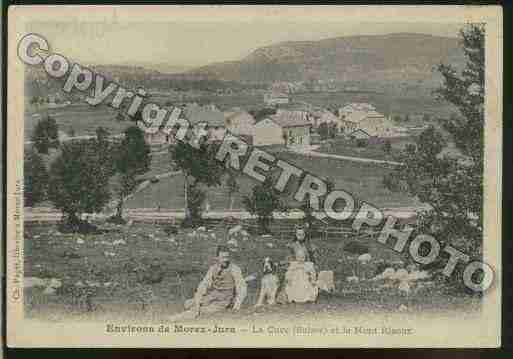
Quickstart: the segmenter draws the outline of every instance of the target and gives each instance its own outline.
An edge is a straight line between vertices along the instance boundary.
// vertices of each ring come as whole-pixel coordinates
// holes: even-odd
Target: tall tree
[[[197,195],[201,190],[202,186],[210,187],[221,185],[221,180],[226,170],[224,164],[218,161],[215,157],[219,147],[219,143],[208,141],[203,141],[196,147],[187,142],[178,141],[177,144],[169,148],[171,159],[177,167],[183,172],[185,181],[185,191],[186,201],[185,206],[186,218],[185,223],[194,226],[201,223],[201,204],[205,197]],[[195,201],[188,196],[193,193]]]
[[[315,225],[315,221],[316,219],[314,215],[314,210],[311,206],[310,200],[307,196],[303,202],[300,207],[304,214],[303,220],[305,224],[306,228],[306,233],[308,237],[308,239],[311,239],[312,235],[317,231],[317,227]]]
[[[445,127],[453,135],[456,145],[477,164],[482,165],[482,160],[484,144],[483,138],[484,124],[485,69],[485,54],[484,41],[485,37],[484,26],[480,24],[470,24],[460,31],[464,53],[467,60],[465,69],[459,74],[451,65],[441,64],[438,68],[444,79],[443,85],[437,92],[438,96],[458,108],[459,116],[451,116]]]
[[[318,127],[317,131],[321,139],[321,140],[325,140],[329,138],[330,136],[330,129],[328,124],[324,122],[318,126]]]
[[[85,141],[75,141],[64,143],[61,147],[61,153],[52,164],[50,168],[50,175],[49,198],[55,207],[63,211],[66,216],[67,224],[73,229],[77,229],[80,223],[80,215],[83,213],[99,212],[110,199],[109,182],[110,174],[102,163],[102,159],[98,150],[96,140],[87,140]]]
[[[25,154],[24,163],[24,199],[25,205],[30,207],[45,200],[47,197],[48,191],[49,177],[47,169],[41,156],[35,151],[31,150]]]
[[[336,137],[337,133],[337,127],[336,123],[333,122],[328,125],[329,132],[329,136],[332,140],[333,139]]]
[[[453,157],[441,155],[444,144],[441,134],[431,127],[424,131],[419,138],[416,146],[409,146],[403,154],[404,165],[398,173],[400,179],[405,180],[409,191],[423,202],[428,204],[433,208],[421,217],[421,226],[431,231],[439,241],[449,243],[479,258],[482,252],[483,151],[484,109],[484,29],[482,25],[472,24],[461,30],[462,44],[467,60],[465,69],[459,74],[451,65],[442,64],[438,68],[443,77],[443,84],[437,92],[438,96],[452,104],[458,109],[459,114],[446,120],[445,128],[451,135],[456,146],[461,152],[461,156]]]
[[[101,126],[99,126],[95,131],[97,140],[98,142],[103,144],[104,143],[107,141],[110,134],[108,130]]]
[[[115,218],[119,221],[122,221],[123,209],[125,198],[137,187],[137,176],[146,173],[150,168],[151,160],[150,153],[151,151],[149,145],[145,142],[144,133],[138,126],[130,126],[125,130],[123,139],[117,147],[115,151],[114,165],[114,169],[118,177],[118,184],[116,192],[118,201]],[[108,148],[108,141],[105,133],[103,131],[102,135],[98,135],[98,140],[100,143],[100,148]],[[102,154],[102,157],[106,156]]]
[[[233,171],[228,171],[228,175],[226,181],[226,185],[228,193],[229,201],[229,207],[230,211],[233,209],[235,196],[239,191],[239,185],[236,179],[236,173]]]
[[[284,210],[285,207],[281,199],[280,194],[273,186],[273,181],[271,177],[267,177],[263,183],[254,186],[252,190],[252,195],[243,197],[243,203],[247,211],[254,215],[256,215],[260,230],[263,233],[269,233],[270,229],[269,226],[273,219],[273,212],[279,210]]]
[[[36,125],[33,133],[31,138],[37,151],[42,154],[48,154],[49,148],[57,148],[59,144],[58,133],[58,126],[54,118],[47,116],[45,118],[39,121]]]
[[[392,146],[390,140],[386,139],[382,145],[382,147],[383,151],[387,154],[390,154],[392,149]]]
[[[108,130],[100,126],[95,130],[96,136],[96,141],[99,154],[106,171],[110,173],[111,175],[114,174],[115,168],[115,163],[114,163],[118,148],[114,142],[109,140],[109,136],[110,134]]]

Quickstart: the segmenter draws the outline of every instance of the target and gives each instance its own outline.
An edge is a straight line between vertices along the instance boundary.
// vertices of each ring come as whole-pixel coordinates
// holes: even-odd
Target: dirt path
[[[399,166],[403,165],[403,163],[399,162],[366,158],[339,155],[316,152],[311,150],[294,149],[290,149],[291,152],[307,156],[315,157],[328,158],[358,162],[384,164]]]

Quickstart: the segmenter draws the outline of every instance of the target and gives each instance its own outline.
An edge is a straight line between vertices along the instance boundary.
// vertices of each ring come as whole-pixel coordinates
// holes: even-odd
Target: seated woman
[[[287,246],[292,249],[293,254],[288,269],[285,275],[285,292],[288,302],[304,303],[305,302],[312,302],[316,300],[318,295],[318,288],[316,284],[317,276],[312,256],[312,250],[309,245],[305,240],[306,236],[304,229],[298,228],[296,231],[296,237],[293,242]]]

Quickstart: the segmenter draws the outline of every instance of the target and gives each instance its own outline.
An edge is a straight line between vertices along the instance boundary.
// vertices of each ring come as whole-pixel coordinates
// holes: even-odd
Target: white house
[[[339,119],[343,119],[348,115],[355,112],[371,112],[376,110],[376,108],[372,105],[368,103],[349,103],[340,108],[339,109]]]
[[[197,134],[199,134],[200,129],[203,128],[208,131],[212,139],[219,140],[223,140],[226,131],[223,113],[218,110],[215,110],[209,106],[202,107],[195,103],[190,103],[183,107],[181,115],[187,119],[193,128],[192,130]],[[145,132],[145,141],[150,145],[157,145],[174,144],[174,135],[164,132],[162,128],[153,133]]]
[[[362,129],[358,129],[354,131],[353,131],[350,136],[355,139],[368,139],[372,137],[369,133]]]
[[[280,144],[288,146],[298,146],[302,147],[310,145],[310,133],[311,123],[300,114],[293,112],[283,111],[262,120],[255,125],[254,130],[253,144],[256,146]]]
[[[362,130],[370,136],[373,137],[391,137],[395,136],[395,130],[393,124],[382,114],[375,111],[356,111],[358,112],[353,112],[347,115],[342,119],[340,121],[341,130],[346,134],[350,135],[357,130]]]
[[[190,124],[193,126],[193,131],[198,134],[199,134],[201,130],[205,130],[209,132],[209,137],[214,140],[223,140],[226,132],[225,120],[223,112],[212,110],[207,108],[203,108],[199,107],[191,107],[187,110],[185,115]]]
[[[253,136],[255,121],[253,116],[247,112],[239,108],[233,108],[228,111],[224,112],[225,124],[226,129],[233,134],[239,136],[243,135],[248,136]]]
[[[158,131],[154,133],[144,132],[144,135],[146,143],[151,146],[152,145],[162,145],[170,143],[172,136],[166,133],[161,130]]]

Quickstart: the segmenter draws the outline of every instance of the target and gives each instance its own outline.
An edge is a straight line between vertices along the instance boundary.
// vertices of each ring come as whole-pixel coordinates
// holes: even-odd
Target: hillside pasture
[[[106,129],[112,134],[118,134],[123,132],[123,130],[134,123],[128,121],[120,122],[116,120],[117,110],[104,105],[95,106],[91,106],[86,103],[80,103],[61,108],[47,109],[42,111],[30,112],[25,113],[25,141],[29,140],[38,121],[48,115],[56,120],[59,130],[69,135],[69,130],[72,128],[76,136],[89,135],[94,135],[97,128],[101,126]]]
[[[335,183],[335,188],[347,191],[355,195],[359,199],[367,201],[379,207],[390,207],[413,206],[418,204],[414,199],[403,193],[391,192],[383,186],[383,176],[393,170],[382,165],[367,163],[362,163],[324,158],[317,158],[313,160],[307,156],[286,152],[275,152],[274,155],[295,165],[321,178],[329,177]],[[183,209],[185,204],[184,193],[184,179],[182,175],[162,179],[156,183],[151,184],[126,202],[127,208],[146,208]],[[227,210],[230,204],[228,190],[223,181],[223,185],[207,188],[207,198],[211,211]],[[233,209],[243,209],[242,200],[243,196],[251,193],[251,189],[257,182],[242,173],[237,179],[240,188],[239,192],[234,194],[235,201]],[[285,204],[291,207],[296,207],[300,204],[293,200],[294,189],[298,188],[299,181],[293,177],[284,194]],[[167,153],[154,158],[152,165],[161,166],[164,172],[171,168],[166,166],[166,161],[170,161]],[[158,174],[152,168],[151,173]]]
[[[369,141],[365,146],[359,147],[356,140],[352,140],[339,136],[334,139],[332,139],[321,142],[320,147],[317,151],[319,152],[338,155],[364,158],[380,160],[397,161],[397,157],[407,144],[414,144],[417,137],[411,136],[383,138],[378,142]],[[384,142],[389,142],[391,146],[391,151],[388,153],[384,151]]]
[[[328,310],[333,313],[397,312],[400,306],[404,305],[409,313],[436,312],[466,308],[479,308],[479,301],[469,297],[451,295],[443,284],[433,281],[415,290],[408,299],[399,293],[393,285],[388,287],[379,282],[368,280],[377,274],[379,263],[393,263],[401,260],[397,253],[370,239],[361,242],[368,247],[372,260],[367,264],[360,263],[355,255],[345,251],[345,244],[355,238],[348,236],[336,236],[326,239],[313,237],[312,242],[318,249],[317,261],[318,269],[334,271],[336,289],[332,295],[321,294],[317,303],[301,305],[279,305],[260,312],[253,309],[258,293],[263,258],[267,256],[278,262],[285,260],[289,252],[286,245],[290,238],[274,234],[270,238],[255,235],[237,236],[234,241],[228,241],[227,230],[233,226],[211,223],[204,231],[180,230],[175,234],[166,234],[164,225],[156,223],[135,223],[130,226],[104,227],[105,233],[92,235],[62,234],[52,225],[25,225],[24,276],[46,279],[53,278],[63,284],[52,293],[45,293],[42,287],[25,288],[25,317],[43,320],[58,321],[74,319],[89,320],[131,318],[143,319],[150,322],[161,322],[182,310],[184,301],[192,296],[200,280],[214,260],[216,245],[221,244],[229,245],[233,260],[241,267],[244,276],[252,275],[257,279],[248,281],[248,295],[241,312],[227,317],[246,317],[255,315],[263,318],[271,312],[294,316],[311,315]],[[160,276],[152,282],[143,281],[138,275],[138,269],[152,264],[152,273],[159,272]],[[88,288],[90,308],[74,301],[74,294],[77,288]],[[345,278],[356,275],[360,278],[360,283],[348,283]],[[277,272],[282,279],[286,269],[286,262]],[[247,229],[251,229],[250,223],[242,223]]]

